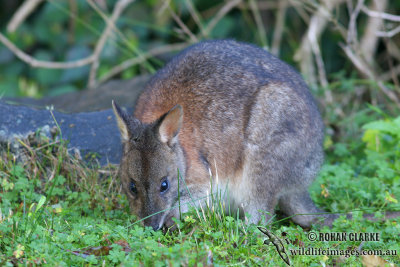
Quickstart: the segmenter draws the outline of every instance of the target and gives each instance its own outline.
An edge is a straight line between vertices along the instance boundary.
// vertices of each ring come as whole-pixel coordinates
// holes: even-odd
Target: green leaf
[[[35,211],[35,212],[39,211],[41,207],[42,207],[46,200],[46,197],[42,195],[37,205],[37,207]]]
[[[397,118],[393,120],[393,123],[397,125],[399,128],[400,126],[400,116],[398,117]]]
[[[385,200],[386,200],[393,203],[398,203],[398,200],[395,198],[390,194],[389,193],[387,190],[385,193]]]
[[[379,134],[379,131],[377,130],[367,129],[369,130],[366,130],[361,140],[367,144],[367,148],[374,151],[378,150],[377,144],[376,141]]]
[[[396,125],[394,122],[386,121],[378,120],[380,121],[376,121],[366,124],[362,127],[363,129],[376,130],[388,133],[395,135],[398,135],[400,132],[400,125]]]

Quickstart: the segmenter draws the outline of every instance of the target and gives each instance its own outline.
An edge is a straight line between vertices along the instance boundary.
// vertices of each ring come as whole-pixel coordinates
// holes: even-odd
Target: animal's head
[[[154,230],[159,229],[165,224],[170,227],[172,223],[171,217],[176,215],[176,208],[171,209],[178,201],[178,170],[181,177],[185,176],[185,161],[183,152],[179,143],[178,135],[183,121],[183,114],[182,107],[178,105],[162,116],[155,122],[148,124],[141,123],[140,121],[124,112],[113,101],[113,108],[121,135],[123,146],[123,154],[119,171],[119,177],[121,178],[122,184],[129,201],[131,211],[139,217],[145,219],[143,224],[153,227]]]

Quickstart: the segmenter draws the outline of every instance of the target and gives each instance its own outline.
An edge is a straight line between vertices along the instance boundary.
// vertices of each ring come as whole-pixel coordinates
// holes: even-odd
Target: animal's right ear
[[[161,121],[159,128],[159,136],[162,143],[166,143],[169,145],[173,144],[177,139],[177,136],[181,127],[183,120],[183,112],[182,107],[178,104],[165,114]]]
[[[114,100],[112,100],[112,105],[115,116],[117,121],[118,127],[120,131],[122,140],[124,141],[128,141],[129,139],[129,134],[128,119],[128,115],[116,104]]]

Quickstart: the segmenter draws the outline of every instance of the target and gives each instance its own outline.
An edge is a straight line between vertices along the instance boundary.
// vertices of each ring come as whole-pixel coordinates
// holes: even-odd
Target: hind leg
[[[294,216],[290,218],[297,224],[304,228],[310,228],[312,224],[319,223],[323,225],[331,226],[333,222],[339,215],[330,214],[326,213],[321,215],[324,211],[316,207],[309,194],[307,190],[303,189],[298,191],[293,190],[283,195],[279,198],[279,206],[282,211],[288,216]]]

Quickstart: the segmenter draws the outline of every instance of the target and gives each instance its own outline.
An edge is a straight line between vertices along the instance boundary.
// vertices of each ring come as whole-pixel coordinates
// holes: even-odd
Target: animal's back
[[[184,104],[193,104],[194,100],[200,101],[195,108],[186,110],[192,114],[202,112],[201,108],[207,107],[211,104],[226,104],[226,108],[236,110],[253,99],[259,87],[274,82],[281,82],[289,85],[295,93],[300,94],[305,101],[314,108],[318,116],[314,103],[306,85],[298,73],[285,63],[260,48],[248,44],[225,40],[219,41],[208,41],[189,47],[171,60],[164,68],[159,71],[147,85],[143,93],[136,103],[135,116],[145,121],[149,122],[162,115],[178,102]]]

